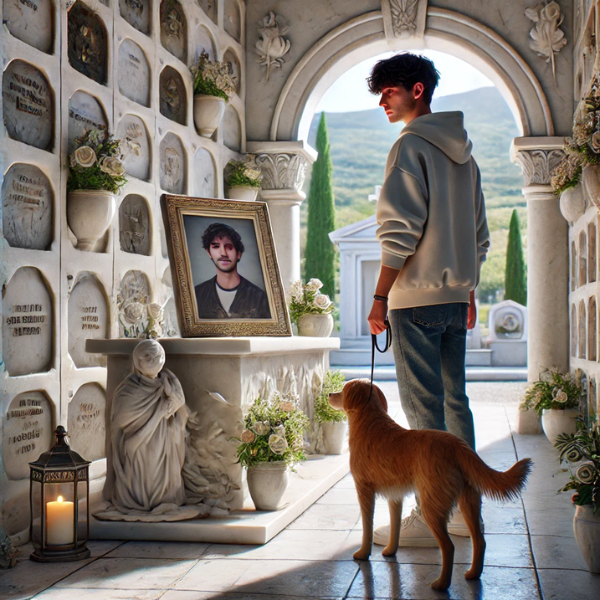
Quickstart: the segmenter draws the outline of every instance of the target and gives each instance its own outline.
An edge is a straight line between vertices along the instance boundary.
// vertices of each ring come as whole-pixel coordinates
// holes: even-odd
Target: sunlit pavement
[[[15,569],[0,572],[0,598],[88,599],[193,600],[217,599],[244,600],[275,600],[299,598],[339,599],[356,598],[426,600],[432,598],[515,600],[598,600],[600,596],[600,575],[589,574],[573,537],[572,522],[574,511],[569,495],[556,492],[567,480],[567,473],[560,472],[556,452],[544,436],[518,436],[513,433],[518,404],[525,383],[473,382],[467,386],[475,419],[479,454],[494,468],[506,469],[519,458],[532,457],[535,466],[521,500],[500,505],[485,499],[483,507],[487,547],[484,571],[480,581],[468,582],[463,578],[470,562],[470,539],[453,536],[456,548],[453,581],[448,593],[434,592],[428,585],[438,575],[441,556],[437,548],[401,548],[394,559],[384,559],[377,545],[369,562],[354,561],[351,554],[360,546],[361,530],[360,513],[351,476],[344,478],[287,528],[264,546],[242,546],[213,544],[91,541],[92,559],[76,563],[42,564],[27,561],[31,547],[24,547],[22,560]],[[390,404],[390,413],[405,425],[395,382],[381,382]],[[387,504],[378,500],[375,518],[376,527],[387,522]],[[405,502],[405,511],[409,512],[411,502]]]

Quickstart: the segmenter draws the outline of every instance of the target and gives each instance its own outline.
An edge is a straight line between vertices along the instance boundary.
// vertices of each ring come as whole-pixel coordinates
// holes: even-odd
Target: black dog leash
[[[375,360],[375,349],[380,353],[384,353],[391,347],[392,341],[392,331],[388,319],[386,319],[384,323],[386,326],[386,337],[385,346],[382,350],[378,344],[377,337],[375,334],[371,334],[372,343],[371,354],[371,365],[370,388],[370,392],[369,397],[371,397],[373,385],[374,372]]]

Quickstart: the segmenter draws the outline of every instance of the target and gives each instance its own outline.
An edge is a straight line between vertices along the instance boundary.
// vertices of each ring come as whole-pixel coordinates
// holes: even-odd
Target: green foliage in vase
[[[315,417],[316,421],[320,423],[327,422],[334,422],[347,421],[347,416],[344,411],[333,408],[329,402],[329,394],[341,391],[344,385],[345,381],[343,373],[339,371],[328,371],[324,379],[322,388],[320,394],[314,401]]]
[[[512,214],[509,229],[509,234],[506,258],[505,281],[505,300],[512,300],[526,307],[527,299],[527,280],[520,225],[518,214],[515,208]]]
[[[581,400],[584,396],[583,387],[572,377],[570,373],[563,374],[555,370],[546,370],[540,374],[539,380],[531,385],[525,393],[520,409],[525,410],[534,409],[540,416],[543,410],[556,409],[574,409],[579,408]]]
[[[230,65],[219,61],[211,61],[209,56],[206,52],[202,52],[195,63],[190,69],[193,78],[194,86],[194,95],[206,95],[219,97],[227,102],[231,96],[235,93],[236,87],[232,69]]]
[[[230,160],[226,166],[225,171],[225,182],[228,187],[241,186],[246,186],[259,189],[261,187],[262,179],[262,174],[252,162],[241,160],[242,161]]]
[[[292,322],[298,324],[300,317],[306,314],[331,314],[334,310],[334,306],[328,295],[320,293],[320,289],[323,287],[323,283],[317,278],[312,278],[305,284],[300,280],[293,282],[290,289],[290,295],[291,299],[289,307],[290,317]]]

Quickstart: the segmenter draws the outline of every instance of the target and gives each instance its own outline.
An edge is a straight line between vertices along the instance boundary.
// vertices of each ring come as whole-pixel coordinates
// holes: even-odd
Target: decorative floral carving
[[[564,155],[564,151],[560,149],[546,150],[537,149],[533,150],[523,150],[518,152],[516,156],[516,160],[521,166],[523,173],[525,186],[534,185],[549,185],[551,180],[551,174],[554,169],[560,162]]]
[[[530,48],[540,56],[546,58],[546,61],[551,63],[553,75],[556,83],[555,60],[555,53],[557,53],[567,44],[567,40],[564,36],[564,32],[558,28],[562,23],[564,19],[560,7],[556,1],[548,3],[539,3],[535,7],[526,9],[524,14],[535,23],[535,27],[529,32],[532,39],[529,44]]]
[[[392,23],[394,34],[398,37],[404,32],[411,32],[416,29],[416,22],[419,0],[390,0],[390,6],[392,17]]]
[[[257,166],[261,169],[263,177],[262,184],[262,189],[293,189],[300,190],[304,182],[306,169],[306,161],[304,157],[298,154],[290,154],[286,153],[276,154],[270,154],[265,153],[256,155],[255,161]]]
[[[284,61],[283,57],[289,50],[291,46],[290,41],[282,37],[290,28],[284,25],[280,17],[275,15],[272,11],[258,23],[260,27],[258,31],[261,38],[255,45],[255,51],[260,57],[258,62],[262,65],[266,66],[266,82],[269,82],[271,67],[281,68]]]

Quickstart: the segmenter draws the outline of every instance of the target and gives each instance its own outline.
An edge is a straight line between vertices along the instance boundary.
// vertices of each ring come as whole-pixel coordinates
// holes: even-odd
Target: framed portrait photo
[[[161,197],[170,263],[181,331],[184,337],[263,336],[291,336],[291,327],[275,252],[274,243],[266,204],[262,202],[196,198],[165,194]]]

